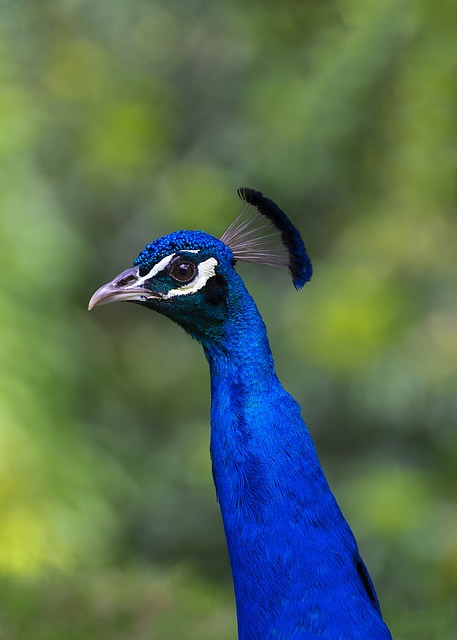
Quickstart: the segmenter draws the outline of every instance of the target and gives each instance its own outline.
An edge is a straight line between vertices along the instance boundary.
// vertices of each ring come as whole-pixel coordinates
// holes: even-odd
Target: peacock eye
[[[170,276],[176,281],[180,283],[188,283],[192,281],[197,274],[197,269],[195,265],[191,262],[183,261],[179,261],[173,265],[169,273]]]

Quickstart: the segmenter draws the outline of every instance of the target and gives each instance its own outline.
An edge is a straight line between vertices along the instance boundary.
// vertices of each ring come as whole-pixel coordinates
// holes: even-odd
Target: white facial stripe
[[[165,269],[168,264],[169,264],[176,254],[176,252],[165,257],[152,267],[150,271],[144,276],[140,280],[142,282],[153,277]],[[139,280],[137,283],[138,284]]]
[[[193,294],[204,287],[209,279],[215,275],[215,268],[218,263],[216,259],[211,257],[198,265],[198,271],[197,275],[191,283],[169,291],[163,298],[168,299],[176,296]]]
[[[143,283],[156,275],[160,272],[164,270],[171,261],[176,254],[176,252],[165,257],[152,267],[150,271],[144,276],[139,278],[131,284],[123,287],[125,289],[134,289],[142,286]]]
[[[152,267],[151,269],[145,276],[138,278],[138,280],[132,284],[125,287],[126,288],[135,288],[142,285],[146,281],[153,277],[165,269],[177,253],[173,253],[165,257]],[[199,253],[201,250],[188,250],[186,249],[182,251],[189,253]]]

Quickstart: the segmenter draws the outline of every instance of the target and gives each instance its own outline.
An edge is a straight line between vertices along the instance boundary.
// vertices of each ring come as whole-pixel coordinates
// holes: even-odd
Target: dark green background
[[[284,273],[250,264],[239,267],[267,322],[280,377],[300,403],[334,491],[355,532],[395,639],[444,640],[457,637],[457,226],[457,4],[450,0],[288,0],[284,1],[6,0],[0,1],[0,636],[8,640],[172,639],[221,640],[235,638],[235,617],[226,552],[211,476],[208,450],[209,375],[200,347],[167,320],[130,304],[85,311],[93,290],[128,266],[146,242],[179,228],[197,228],[220,236],[240,208],[235,189],[244,184],[259,189],[281,204],[301,230],[316,268],[312,281],[298,294]]]

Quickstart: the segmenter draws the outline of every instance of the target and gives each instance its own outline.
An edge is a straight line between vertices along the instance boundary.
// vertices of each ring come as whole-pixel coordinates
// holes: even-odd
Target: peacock
[[[392,637],[383,619],[376,592],[351,530],[330,489],[297,402],[285,391],[277,377],[264,322],[235,267],[237,261],[256,262],[288,270],[296,289],[300,289],[312,276],[312,265],[300,233],[279,206],[255,189],[240,188],[237,193],[244,203],[239,214],[220,239],[201,231],[177,231],[147,244],[129,268],[98,289],[91,298],[89,308],[116,301],[130,301],[156,311],[176,322],[201,344],[210,367],[211,383],[211,454],[213,477],[225,532],[233,579],[240,640],[386,640]]]

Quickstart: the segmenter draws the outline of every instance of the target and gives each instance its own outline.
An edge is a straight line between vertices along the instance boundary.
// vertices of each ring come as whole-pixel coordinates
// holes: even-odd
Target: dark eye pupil
[[[186,262],[182,262],[175,265],[172,269],[170,274],[173,278],[179,282],[184,283],[189,282],[195,277],[196,273],[196,268],[194,264]]]

